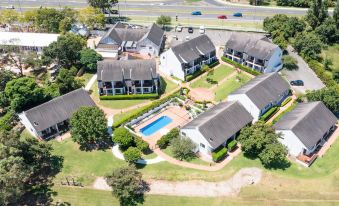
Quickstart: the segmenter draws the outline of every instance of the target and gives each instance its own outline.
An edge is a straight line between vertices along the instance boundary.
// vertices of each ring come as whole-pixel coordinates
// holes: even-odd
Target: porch
[[[69,130],[69,120],[65,120],[65,121],[60,122],[55,125],[52,126],[46,129],[39,132],[38,133],[40,138],[44,140],[48,140],[57,136],[61,135],[65,133]]]

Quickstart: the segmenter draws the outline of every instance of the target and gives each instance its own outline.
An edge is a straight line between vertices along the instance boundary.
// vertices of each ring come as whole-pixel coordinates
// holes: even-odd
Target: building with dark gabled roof
[[[121,52],[134,52],[146,55],[154,56],[158,56],[164,44],[164,32],[158,25],[154,24],[149,28],[132,28],[131,26],[120,23],[117,23],[102,37],[97,46],[96,49],[99,53],[112,52],[118,53]]]
[[[157,73],[155,60],[118,60],[112,61],[106,60],[104,61],[99,61],[97,65],[97,73],[98,89],[99,95],[105,95],[128,94],[139,94],[154,93],[158,93],[158,89],[160,84],[160,78],[158,73]]]
[[[255,122],[266,112],[273,107],[281,104],[281,103],[289,94],[290,87],[288,83],[277,73],[269,73],[260,75],[254,78],[230,94],[227,98],[230,101],[239,101],[247,110],[253,117]]]
[[[231,102],[226,102],[220,103],[209,110],[203,113],[189,123],[182,127],[181,132],[181,136],[189,138],[197,145],[197,150],[201,153],[210,157],[212,152],[216,149],[222,145],[226,145],[227,142],[234,139],[242,128],[252,123],[253,118],[242,105],[238,102],[233,101]]]
[[[260,72],[265,73],[274,72],[279,71],[282,67],[282,51],[278,45],[271,43],[267,37],[259,37],[255,35],[244,33],[233,33],[226,43],[224,51],[224,56],[236,62],[249,67]]]
[[[203,64],[209,64],[213,62],[217,59],[216,54],[216,49],[214,45],[207,35],[200,35],[200,36],[184,42],[173,47],[161,54],[160,59],[161,64],[160,66],[160,70],[169,75],[172,75],[184,81],[186,76],[192,74],[198,70],[200,70]]]
[[[283,116],[274,126],[276,132],[281,134],[279,141],[287,147],[291,155],[296,156],[305,155],[311,157],[313,153],[317,151],[319,148],[325,144],[329,136],[334,129],[337,119],[335,116],[322,102],[318,101],[318,102],[303,103],[299,103],[293,110]]]
[[[87,91],[81,88],[55,98],[47,102],[23,112],[18,115],[22,123],[31,134],[36,137],[46,140],[54,137],[68,130],[69,120],[72,114],[76,111],[83,106],[96,106],[96,105],[89,95]]]

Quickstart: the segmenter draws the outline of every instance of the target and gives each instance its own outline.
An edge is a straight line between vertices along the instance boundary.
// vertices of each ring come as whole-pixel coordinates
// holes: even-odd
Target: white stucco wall
[[[283,66],[282,61],[282,50],[278,47],[267,63],[266,70],[265,68],[264,73],[268,73],[275,72],[279,71],[282,67]]]
[[[180,134],[184,137],[190,138],[197,146],[197,151],[204,154],[208,156],[211,156],[211,146],[198,130],[194,129],[181,129],[180,132]],[[200,144],[201,143],[205,145],[205,148],[201,147]],[[185,133],[185,135],[182,134]]]
[[[33,136],[38,137],[38,135],[36,131],[31,123],[26,116],[24,112],[19,114],[18,115],[20,119],[20,121],[26,128],[30,133]]]
[[[280,142],[287,147],[289,154],[291,154],[293,156],[298,156],[302,151],[303,153],[303,149],[306,148],[303,144],[294,133],[290,130],[276,130],[276,133],[281,133],[283,137],[278,139],[279,141]]]
[[[159,69],[163,72],[168,75],[172,75],[182,80],[185,80],[185,75],[183,70],[181,66],[181,64],[173,52],[172,49],[170,49],[160,55],[160,64]]]
[[[160,48],[152,42],[147,39],[145,39],[137,43],[137,51],[141,54],[146,55],[150,54],[152,56],[158,56]]]
[[[248,112],[252,115],[253,119],[252,123],[253,123],[257,122],[260,116],[260,111],[258,107],[246,96],[248,95],[242,94],[230,94],[227,98],[228,101],[239,101],[239,103],[241,103]]]

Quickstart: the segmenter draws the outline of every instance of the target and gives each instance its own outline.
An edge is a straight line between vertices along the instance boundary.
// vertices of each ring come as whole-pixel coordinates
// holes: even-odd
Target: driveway
[[[282,70],[283,75],[288,79],[288,81],[296,80],[300,79],[304,82],[304,86],[292,86],[293,89],[298,93],[306,93],[306,90],[318,90],[326,86],[323,83],[317,76],[311,68],[309,68],[308,64],[295,52],[293,52],[294,49],[290,46],[288,46],[287,50],[290,56],[294,57],[298,62],[298,69],[296,70],[285,70],[287,69]]]

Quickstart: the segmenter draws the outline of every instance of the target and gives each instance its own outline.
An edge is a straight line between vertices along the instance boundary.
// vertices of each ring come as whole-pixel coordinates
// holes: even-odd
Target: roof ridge
[[[228,108],[235,103],[237,102],[235,101],[227,101],[229,102],[224,102],[219,104],[215,106],[208,111],[210,111],[214,108],[218,106],[220,106],[220,108],[215,109],[216,111],[220,111],[217,114],[213,115],[210,116],[205,118],[201,123],[201,124],[196,127],[199,127],[205,124],[218,115],[219,115]],[[225,105],[225,107],[223,107],[221,106]]]
[[[274,74],[278,74],[274,72],[272,73],[268,73],[260,75],[256,78],[252,79],[254,83],[252,86],[251,84],[249,88],[245,93],[249,92],[253,89],[261,84],[263,84],[264,80],[265,81],[270,77],[276,75]],[[258,77],[259,78],[263,78],[259,80],[261,81],[258,81]],[[250,84],[246,84],[244,86],[248,85]],[[256,79],[257,81],[255,81]]]
[[[296,118],[295,121],[292,122],[295,123],[291,126],[291,130],[293,130],[298,124],[300,122],[307,118],[310,114],[310,113],[314,111],[315,108],[321,104],[321,101],[317,101],[315,102],[301,103],[300,102],[299,107],[302,107],[302,105],[307,105],[306,111],[304,115],[300,115],[299,118]]]

